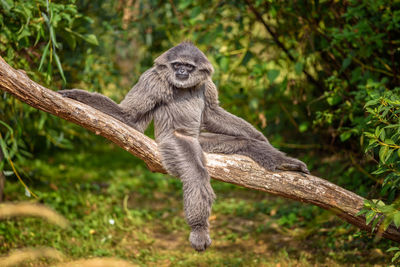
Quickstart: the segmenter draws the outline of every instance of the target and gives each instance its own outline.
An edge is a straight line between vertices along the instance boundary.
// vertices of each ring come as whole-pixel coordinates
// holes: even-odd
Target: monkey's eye
[[[190,64],[186,64],[186,67],[188,71],[192,71],[194,68],[194,66]]]
[[[180,66],[182,64],[178,63],[172,63],[172,66],[176,71]]]

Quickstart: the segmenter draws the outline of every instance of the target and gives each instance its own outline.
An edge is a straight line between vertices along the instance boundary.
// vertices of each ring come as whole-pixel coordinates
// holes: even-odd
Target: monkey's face
[[[155,60],[155,63],[160,74],[163,75],[170,84],[178,88],[191,88],[197,86],[209,78],[213,72],[213,67],[204,54],[195,46],[191,43],[183,42],[167,51]]]
[[[195,60],[188,57],[180,57],[179,59],[171,61],[169,65],[170,75],[169,73],[168,80],[170,83],[178,88],[191,88],[196,86],[205,81],[210,74],[210,71],[205,68],[200,64],[196,64]]]
[[[185,81],[189,79],[191,73],[195,70],[195,66],[189,63],[175,62],[174,61],[171,65],[172,68],[175,72],[175,78],[182,81]]]
[[[206,79],[206,73],[199,69],[193,61],[189,60],[181,60],[177,61],[174,61],[171,63],[169,68],[172,73],[169,77],[169,81],[175,86],[179,88],[190,88],[196,86]]]

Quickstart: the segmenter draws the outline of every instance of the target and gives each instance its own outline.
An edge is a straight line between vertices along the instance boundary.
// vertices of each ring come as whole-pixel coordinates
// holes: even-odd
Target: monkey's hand
[[[189,240],[191,244],[191,245],[196,251],[201,252],[207,250],[205,249],[211,245],[211,240],[209,234],[209,232],[207,228],[193,228],[190,234]]]

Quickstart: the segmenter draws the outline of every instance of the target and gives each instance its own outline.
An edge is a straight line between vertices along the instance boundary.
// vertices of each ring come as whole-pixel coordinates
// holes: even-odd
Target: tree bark
[[[303,202],[312,204],[331,211],[344,220],[364,230],[371,232],[371,225],[366,225],[365,217],[356,215],[363,206],[364,198],[356,194],[320,178],[295,172],[271,172],[266,170],[247,157],[238,155],[206,154],[207,168],[212,178],[221,181],[234,184]],[[77,124],[91,131],[108,139],[127,151],[143,160],[151,171],[156,172],[166,173],[162,166],[156,143],[151,139],[125,124],[89,106],[71,99],[64,98],[59,94],[44,87],[29,79],[25,72],[13,69],[0,57],[0,89],[5,91],[31,106]],[[390,225],[387,230],[377,233],[384,237],[395,241],[400,242],[400,232],[394,225]]]

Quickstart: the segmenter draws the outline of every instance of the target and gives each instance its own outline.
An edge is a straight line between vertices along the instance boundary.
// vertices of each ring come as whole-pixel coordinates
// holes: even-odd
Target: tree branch
[[[234,184],[315,205],[333,212],[346,221],[366,231],[371,231],[371,225],[366,225],[364,216],[356,216],[357,212],[363,207],[364,198],[318,177],[294,172],[282,172],[276,173],[267,171],[245,156],[233,155],[206,154],[207,168],[213,179]],[[129,152],[143,160],[151,171],[164,173],[156,143],[151,139],[123,123],[91,107],[71,99],[66,98],[34,82],[23,71],[13,70],[0,56],[0,90],[4,90],[22,101],[34,107],[80,125],[85,128],[108,139]],[[400,243],[400,231],[392,225],[384,232],[379,232],[382,236]]]

